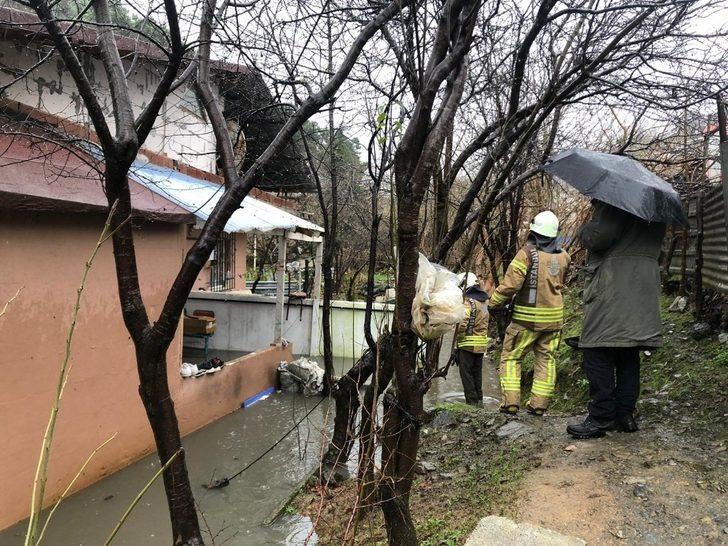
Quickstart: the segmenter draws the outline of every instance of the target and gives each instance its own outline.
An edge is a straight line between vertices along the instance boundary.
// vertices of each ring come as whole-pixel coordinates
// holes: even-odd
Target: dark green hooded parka
[[[588,252],[584,297],[584,310],[583,327],[579,345],[584,348],[605,347],[661,347],[660,284],[659,256],[665,232],[665,224],[649,223],[612,206],[596,201],[591,221],[584,225],[579,234],[583,246]]]

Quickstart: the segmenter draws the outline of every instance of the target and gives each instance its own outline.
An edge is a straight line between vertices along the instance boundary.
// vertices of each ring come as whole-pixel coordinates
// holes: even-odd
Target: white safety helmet
[[[530,230],[535,233],[539,234],[543,236],[552,238],[557,236],[559,228],[559,221],[555,214],[551,211],[547,210],[536,215],[530,225]]]
[[[476,275],[471,272],[466,273],[461,273],[457,275],[458,282],[458,286],[462,288],[467,289],[473,286],[478,285],[478,279]]]

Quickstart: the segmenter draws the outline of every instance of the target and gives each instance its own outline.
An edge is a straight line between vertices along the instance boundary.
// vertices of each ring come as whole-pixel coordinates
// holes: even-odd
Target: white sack
[[[457,275],[438,264],[431,264],[421,252],[419,255],[415,297],[412,305],[413,329],[421,339],[427,341],[437,339],[453,328],[465,318],[466,312],[463,303],[463,293],[458,284]]]
[[[281,386],[282,391],[303,393],[306,396],[311,396],[319,394],[323,391],[323,385],[324,371],[315,361],[302,357],[292,362],[280,362],[278,369]]]

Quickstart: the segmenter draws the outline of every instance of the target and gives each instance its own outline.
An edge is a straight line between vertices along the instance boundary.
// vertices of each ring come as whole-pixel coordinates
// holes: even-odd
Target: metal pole
[[[309,356],[319,356],[319,332],[321,285],[323,250],[323,242],[316,242],[316,255],[314,265],[314,277],[311,296],[312,302],[312,310],[310,330],[310,339]]]
[[[285,292],[286,256],[286,232],[278,237],[278,252],[277,269],[276,310],[274,336],[274,343],[280,343],[282,339],[282,333],[283,329],[285,308],[284,304]]]

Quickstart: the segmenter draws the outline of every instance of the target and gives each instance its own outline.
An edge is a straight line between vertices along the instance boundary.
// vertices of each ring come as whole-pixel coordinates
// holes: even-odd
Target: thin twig
[[[116,432],[96,448],[88,457],[72,480],[70,482],[57,501],[49,513],[43,526],[36,542],[36,545],[40,544],[44,536],[46,530],[56,510],[69,492],[77,480],[83,473],[87,466],[96,454],[98,452],[109,443],[117,436],[118,432]]]
[[[177,456],[184,450],[180,447],[169,459],[155,474],[138,494],[129,506],[104,543],[104,546],[108,546],[113,540],[135,507],[147,491],[159,477],[171,464]]]
[[[2,317],[6,312],[11,303],[19,296],[24,287],[22,285],[17,291],[14,296],[9,299],[4,305],[2,311],[0,311],[0,317]]]
[[[118,200],[111,207],[101,234],[85,266],[80,285],[78,289],[74,306],[71,317],[71,322],[66,339],[64,359],[61,363],[55,397],[46,429],[44,435],[41,450],[33,484],[29,522],[24,544],[28,546],[35,546],[37,542],[36,536],[40,515],[43,505],[51,447],[58,413],[60,408],[60,404],[68,377],[71,347],[81,303],[81,297],[94,260],[104,242],[108,239],[111,229],[111,221],[116,209]]]

